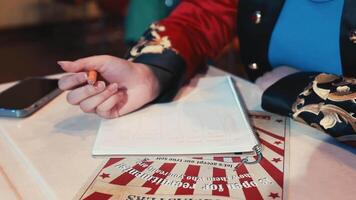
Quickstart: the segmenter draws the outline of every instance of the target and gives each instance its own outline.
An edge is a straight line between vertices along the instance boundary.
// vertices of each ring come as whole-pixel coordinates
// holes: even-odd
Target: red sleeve
[[[192,77],[196,72],[198,68],[202,67],[207,58],[215,58],[223,48],[235,35],[237,12],[237,6],[238,0],[182,0],[175,10],[165,19],[157,23],[151,25],[150,29],[145,33],[143,37],[130,51],[128,57],[129,60],[159,67],[170,72],[175,75],[183,72],[182,79],[186,79]]]
[[[166,27],[162,35],[167,35],[172,43],[172,47],[178,51],[185,61],[187,65],[187,76],[191,77],[199,66],[203,64],[206,58],[212,58],[216,57],[226,44],[232,40],[235,35],[237,14],[237,0],[183,0],[179,5],[172,13],[169,17],[158,23]]]

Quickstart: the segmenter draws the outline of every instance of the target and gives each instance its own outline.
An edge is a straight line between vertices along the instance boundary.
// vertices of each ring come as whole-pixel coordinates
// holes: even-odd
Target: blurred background
[[[59,60],[72,60],[91,55],[108,54],[119,57],[123,57],[128,49],[142,34],[149,24],[165,17],[179,4],[179,0],[64,0],[0,0],[0,83],[22,79],[31,76],[42,76],[62,72],[55,62]],[[239,76],[246,77],[238,55],[238,42],[236,40],[224,48],[216,59],[210,62],[214,65]]]

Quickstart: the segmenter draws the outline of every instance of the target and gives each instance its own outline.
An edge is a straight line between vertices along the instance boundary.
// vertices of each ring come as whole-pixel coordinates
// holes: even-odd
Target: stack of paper
[[[234,82],[230,76],[221,76],[223,77],[201,78],[188,94],[170,103],[164,104],[155,104],[128,115],[116,119],[108,120],[103,120],[99,129],[93,151],[93,155],[147,155],[170,154],[213,154],[243,152],[251,152],[253,147],[259,143],[251,127],[243,105],[235,88]]]

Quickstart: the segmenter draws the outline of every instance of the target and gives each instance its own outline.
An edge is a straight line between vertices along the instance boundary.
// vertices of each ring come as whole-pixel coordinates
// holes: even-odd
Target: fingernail
[[[118,89],[118,84],[117,83],[113,83],[108,86],[108,90],[112,92],[116,92]]]
[[[80,77],[80,82],[86,82],[87,80],[87,74],[85,73],[79,73],[81,74]]]
[[[69,61],[57,61],[58,64],[64,64],[69,63]]]
[[[58,64],[61,66],[65,65],[71,62],[69,61],[57,61],[57,65]]]
[[[105,82],[101,81],[98,81],[95,85],[96,88],[100,90],[105,88]]]

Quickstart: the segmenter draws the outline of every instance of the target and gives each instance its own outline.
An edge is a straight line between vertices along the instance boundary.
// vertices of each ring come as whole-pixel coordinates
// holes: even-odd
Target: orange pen
[[[97,72],[94,70],[89,70],[88,75],[88,76],[87,80],[88,84],[93,85],[96,83],[97,79]]]

